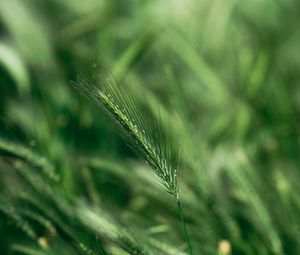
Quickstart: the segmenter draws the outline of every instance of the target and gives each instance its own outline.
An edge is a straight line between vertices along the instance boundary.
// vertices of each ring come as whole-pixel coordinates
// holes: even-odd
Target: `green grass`
[[[300,103],[299,3],[292,0],[221,1],[193,0],[142,1],[0,0],[0,254],[50,255],[59,254],[117,255],[136,254],[221,254],[299,255],[300,251],[299,125]]]

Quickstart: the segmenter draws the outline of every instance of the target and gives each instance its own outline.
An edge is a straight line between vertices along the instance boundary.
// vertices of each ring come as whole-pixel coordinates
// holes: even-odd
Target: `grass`
[[[195,254],[298,255],[300,251],[299,127],[300,91],[299,82],[300,54],[298,48],[300,37],[298,26],[300,5],[295,1],[272,0],[240,1],[177,0],[157,1],[74,1],[0,0],[0,235],[1,239],[0,254],[50,255],[59,254],[84,254],[88,255],[167,254],[174,255]]]
[[[141,95],[132,93],[130,88],[124,80],[117,80],[113,77],[101,75],[98,74],[95,68],[93,76],[97,83],[99,88],[81,75],[73,85],[81,94],[85,95],[102,108],[118,126],[131,147],[137,150],[142,156],[155,173],[165,190],[175,198],[177,203],[184,234],[187,242],[190,254],[193,254],[191,243],[183,213],[180,200],[177,176],[179,159],[179,147],[174,145],[173,136],[171,132],[171,124],[169,123],[169,128],[165,131],[161,120],[156,120],[151,114],[151,109],[148,107],[147,100],[143,100]],[[115,85],[120,82],[124,84],[118,87]]]

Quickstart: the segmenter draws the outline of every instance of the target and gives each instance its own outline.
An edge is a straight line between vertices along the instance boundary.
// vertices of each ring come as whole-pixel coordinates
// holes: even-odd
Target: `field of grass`
[[[0,0],[0,255],[138,255],[142,254],[197,255],[300,255],[300,0],[187,0],[183,1],[175,0]]]

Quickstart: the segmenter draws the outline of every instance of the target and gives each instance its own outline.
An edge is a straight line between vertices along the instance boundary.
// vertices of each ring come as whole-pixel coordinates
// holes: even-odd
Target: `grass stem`
[[[181,222],[182,225],[185,238],[188,245],[189,253],[191,255],[193,255],[192,247],[191,245],[191,241],[189,235],[187,226],[185,221],[183,212],[179,198],[177,198],[177,204],[180,216]]]

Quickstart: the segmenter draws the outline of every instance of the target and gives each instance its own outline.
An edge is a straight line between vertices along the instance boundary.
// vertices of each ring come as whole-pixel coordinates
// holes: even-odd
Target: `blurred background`
[[[186,247],[174,201],[164,192],[146,166],[126,144],[107,117],[94,105],[79,95],[69,84],[80,72],[89,77],[90,66],[95,63],[98,69],[122,75],[139,91],[146,94],[148,102],[154,108],[159,105],[163,117],[175,116],[174,128],[180,130],[178,140],[181,148],[180,187],[195,254],[300,254],[300,159],[299,155],[300,131],[300,29],[300,2],[295,0],[263,0],[241,1],[205,0],[125,1],[109,0],[0,0],[0,254],[185,254]]]

